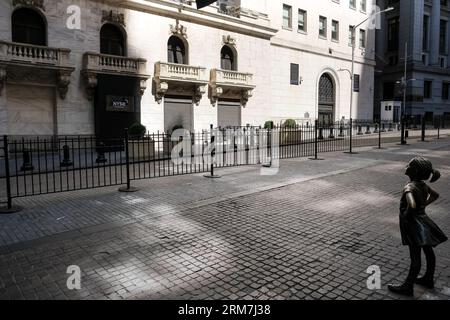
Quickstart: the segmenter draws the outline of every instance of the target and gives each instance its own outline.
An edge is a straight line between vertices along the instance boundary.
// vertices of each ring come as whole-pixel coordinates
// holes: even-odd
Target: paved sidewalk
[[[415,153],[427,155],[442,172],[443,178],[435,185],[443,197],[429,208],[429,213],[446,233],[450,234],[450,169],[450,139],[442,139],[427,143],[418,143],[405,147],[393,145],[383,151],[370,148],[361,149],[359,154],[350,156],[340,152],[320,154],[324,161],[296,159],[282,161],[279,175],[261,177],[259,165],[219,170],[222,180],[205,179],[202,174],[139,181],[134,183],[141,190],[132,194],[119,193],[115,187],[21,199],[15,201],[27,209],[18,214],[0,216],[0,298],[45,299],[123,299],[349,299],[400,299],[386,291],[388,281],[406,276],[408,261],[407,249],[401,245],[398,227],[398,202],[406,177],[402,174],[406,161]],[[438,287],[431,292],[416,287],[416,299],[450,299],[450,243],[437,247],[438,265]],[[383,289],[374,291],[366,289],[367,268],[373,264],[381,267]],[[81,291],[69,291],[66,286],[68,265],[79,265],[82,271]]]

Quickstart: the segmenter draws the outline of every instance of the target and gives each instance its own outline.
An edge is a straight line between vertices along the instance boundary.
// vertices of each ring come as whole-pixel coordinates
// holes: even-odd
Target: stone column
[[[408,42],[408,61],[421,62],[422,60],[423,25],[424,0],[411,0],[409,1],[400,1],[400,30],[399,57],[403,58],[404,54],[405,42]]]
[[[429,56],[430,65],[435,66],[439,65],[439,46],[440,24],[440,0],[433,0],[432,5],[432,9],[430,19],[430,58]]]

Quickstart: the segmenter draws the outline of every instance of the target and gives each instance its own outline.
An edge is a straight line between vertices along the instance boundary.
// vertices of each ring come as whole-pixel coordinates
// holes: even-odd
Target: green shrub
[[[266,121],[264,125],[264,129],[273,129],[274,127],[274,122],[270,120],[268,121]]]
[[[139,123],[134,123],[128,128],[128,132],[129,136],[134,137],[142,137],[145,135],[146,131],[146,127],[143,125]]]
[[[291,119],[287,119],[283,124],[283,127],[288,128],[295,128],[297,125],[295,120]]]

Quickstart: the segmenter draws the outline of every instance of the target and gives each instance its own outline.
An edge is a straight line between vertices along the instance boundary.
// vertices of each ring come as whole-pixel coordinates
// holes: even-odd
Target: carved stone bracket
[[[70,82],[71,71],[59,71],[57,75],[57,88],[60,95],[61,99],[65,99],[66,95],[67,94]]]
[[[200,101],[202,97],[206,92],[206,85],[196,85],[194,94],[193,99],[193,101],[197,107],[200,103]]]
[[[241,105],[245,108],[248,101],[253,95],[253,89],[247,89],[242,92],[241,101]]]
[[[157,81],[156,84],[156,88],[155,99],[159,105],[160,104],[162,103],[162,100],[169,88],[169,86],[167,82],[161,82]]]
[[[236,46],[236,42],[235,38],[234,38],[230,35],[225,36],[225,34],[222,38],[223,45],[227,45],[235,47]]]
[[[102,13],[102,23],[105,22],[107,22],[119,24],[125,27],[125,17],[123,13],[121,13],[115,12],[111,10],[109,11],[103,10]]]
[[[141,96],[144,95],[145,91],[147,87],[147,79],[140,79],[140,92]]]
[[[41,9],[43,11],[45,11],[44,2],[44,0],[13,0],[13,6],[23,5],[24,6],[29,6]]]
[[[211,102],[213,106],[215,106],[218,100],[223,93],[224,91],[222,87],[216,86],[211,86]]]
[[[85,71],[84,76],[86,87],[86,92],[88,100],[91,101],[93,100],[95,94],[95,90],[97,86],[98,82],[97,76],[95,73],[91,72],[86,72]]]
[[[0,67],[0,97],[2,94],[2,92],[6,82],[7,75],[6,68]]]
[[[174,25],[170,25],[170,34],[175,35],[181,36],[182,37],[186,39],[187,39],[187,29],[186,27],[182,25],[177,23],[174,27]]]

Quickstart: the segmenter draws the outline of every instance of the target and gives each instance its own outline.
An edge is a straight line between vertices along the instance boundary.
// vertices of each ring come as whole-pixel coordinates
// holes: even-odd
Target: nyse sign
[[[133,97],[121,96],[114,96],[108,95],[106,98],[106,111],[119,112],[134,112],[134,99]]]

